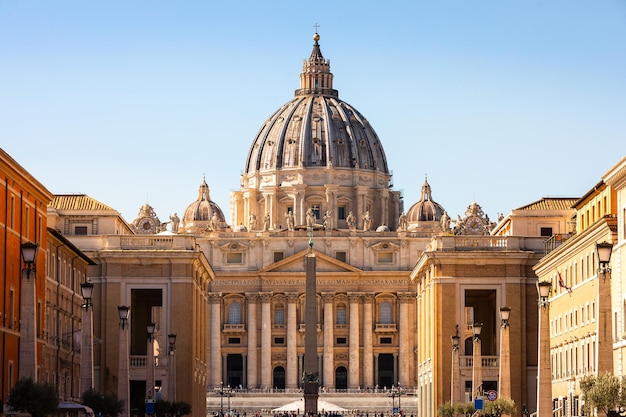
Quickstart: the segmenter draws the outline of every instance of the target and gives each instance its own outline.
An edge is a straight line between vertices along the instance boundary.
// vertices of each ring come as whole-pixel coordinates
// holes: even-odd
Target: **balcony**
[[[305,330],[306,324],[302,323],[300,324],[299,325],[299,332],[303,333]],[[320,324],[317,324],[317,331],[318,333],[322,331],[321,326]]]
[[[223,326],[223,332],[226,333],[243,333],[246,331],[245,326],[245,324],[231,324],[225,323]]]
[[[395,323],[391,323],[387,324],[377,323],[375,326],[375,333],[394,333],[398,330]]]

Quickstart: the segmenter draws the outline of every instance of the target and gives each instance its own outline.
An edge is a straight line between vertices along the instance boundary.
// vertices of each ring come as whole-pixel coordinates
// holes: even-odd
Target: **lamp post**
[[[500,330],[500,360],[499,381],[498,385],[499,391],[500,398],[511,399],[511,370],[510,347],[510,333],[509,322],[511,307],[500,307],[500,317],[501,321]]]
[[[37,382],[37,359],[36,332],[36,287],[35,283],[36,275],[36,262],[39,245],[31,242],[25,242],[21,244],[21,255],[24,266],[22,270],[21,309],[21,316],[19,329],[20,335],[19,361],[18,378],[31,378]]]
[[[118,363],[118,399],[124,401],[124,408],[121,417],[130,417],[130,408],[129,367],[128,338],[128,319],[130,311],[130,306],[118,306],[118,310],[120,333],[118,349],[119,354]]]
[[[228,410],[227,412],[230,417],[231,413],[231,388],[229,384],[227,387],[227,393],[226,393],[228,400]]]
[[[608,272],[609,275],[611,271],[610,265],[609,267],[612,252],[613,244],[605,241],[606,242],[596,243],[596,251],[599,265],[598,272],[605,279]]]
[[[452,356],[451,379],[451,404],[454,404],[457,400],[457,396],[459,392],[460,388],[459,373],[459,354],[460,338],[457,323],[455,331],[455,334],[451,336],[452,346]]]
[[[220,396],[220,417],[223,417],[224,413],[223,414],[224,409],[223,406],[224,388],[223,382],[220,382],[220,392],[219,390]]]
[[[94,387],[93,366],[93,311],[92,296],[94,287],[93,283],[87,281],[81,284],[81,292],[84,302],[82,316],[81,359],[80,378],[80,392],[83,393]]]
[[[398,412],[399,408],[400,407],[396,408],[395,403],[395,398],[398,397],[399,399],[399,392],[396,386],[392,386],[390,395],[392,398],[392,416],[395,416]]]
[[[176,376],[175,369],[176,371],[175,355],[176,345],[175,347],[176,339],[176,334],[169,334],[168,337],[169,350],[170,360],[170,388],[169,397],[170,401],[175,402],[176,400]]]
[[[537,417],[552,417],[552,390],[550,360],[549,302],[548,300],[552,284],[548,281],[542,281],[537,283],[537,287],[539,298],[538,306],[539,314],[539,331],[537,393]]]
[[[479,337],[482,329],[482,323],[472,323],[473,337],[473,358],[472,381],[472,399],[476,398],[477,396],[481,395],[482,379],[482,362],[481,341]]]
[[[156,324],[152,322],[146,324],[147,336],[147,343],[146,376],[146,414],[154,414],[155,392],[155,368],[154,345],[153,346],[154,339],[154,335]]]

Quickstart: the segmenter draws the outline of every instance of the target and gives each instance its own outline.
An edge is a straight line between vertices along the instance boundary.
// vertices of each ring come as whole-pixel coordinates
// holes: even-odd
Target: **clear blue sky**
[[[273,112],[294,96],[303,62],[310,55],[315,22],[319,24],[321,52],[329,59],[339,97],[357,108],[369,120],[382,141],[394,179],[394,188],[403,192],[406,210],[418,200],[426,174],[435,198],[455,219],[475,200],[491,218],[546,196],[582,197],[626,152],[626,1],[580,0],[338,1],[62,1],[0,0],[0,146],[54,193],[86,193],[121,212],[131,222],[145,202],[152,205],[163,222],[174,212],[182,213],[195,198],[204,175],[212,195],[230,220],[229,192],[237,189],[247,153],[257,131]]]

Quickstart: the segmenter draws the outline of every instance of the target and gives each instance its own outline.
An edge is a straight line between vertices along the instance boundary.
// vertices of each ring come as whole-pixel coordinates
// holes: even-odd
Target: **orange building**
[[[26,376],[36,377],[41,364],[41,354],[44,343],[43,332],[45,298],[45,269],[44,254],[46,247],[47,207],[53,196],[45,187],[4,151],[0,149],[0,278],[0,395],[4,406],[11,389],[19,378]],[[38,244],[39,248],[34,265],[35,270],[27,274],[24,270],[20,252],[21,245],[26,242]],[[23,287],[25,280],[34,280],[34,304],[26,311],[33,314],[30,318],[25,317],[22,307]],[[33,349],[27,349],[25,345],[31,345]],[[33,325],[27,326],[31,321]]]

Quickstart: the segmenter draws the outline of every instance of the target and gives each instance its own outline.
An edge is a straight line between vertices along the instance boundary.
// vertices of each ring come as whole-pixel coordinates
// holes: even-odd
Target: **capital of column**
[[[273,293],[271,292],[262,292],[264,293],[259,293],[260,298],[263,304],[264,303],[269,303],[271,302],[273,297]]]
[[[208,295],[208,299],[210,304],[214,304],[221,303],[222,299],[222,293],[220,293],[210,292]]]
[[[324,303],[332,303],[335,299],[335,293],[333,292],[322,292],[321,295],[321,297]]]
[[[362,297],[362,293],[348,293],[347,295],[350,302],[351,303],[359,303]]]
[[[297,303],[299,298],[299,294],[297,293],[286,293],[285,295],[289,304],[293,303]]]
[[[364,293],[362,296],[363,301],[365,304],[372,303],[374,300],[374,294],[372,293]]]
[[[416,293],[412,292],[401,292],[397,293],[398,300],[402,303],[411,303],[415,301],[416,297]]]
[[[260,297],[258,293],[247,293],[245,294],[247,301],[248,299],[248,303],[253,304],[257,304],[260,298]]]

